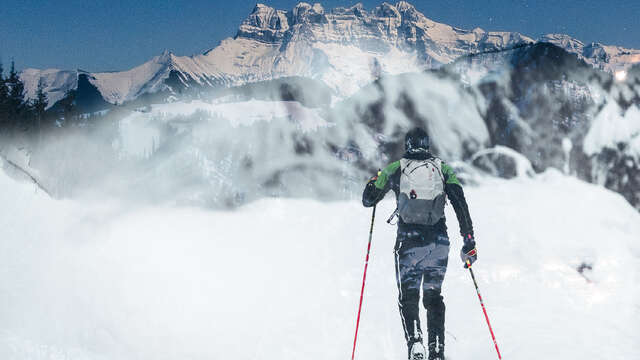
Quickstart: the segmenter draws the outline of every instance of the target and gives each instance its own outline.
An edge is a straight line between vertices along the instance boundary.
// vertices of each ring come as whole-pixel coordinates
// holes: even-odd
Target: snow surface
[[[615,101],[610,100],[598,114],[594,120],[584,140],[583,147],[584,152],[588,155],[596,154],[600,152],[605,148],[614,149],[618,149],[618,145],[625,145],[624,153],[635,158],[640,158],[640,108],[633,106],[630,107],[624,112]]]
[[[38,82],[42,81],[44,87],[44,91],[47,95],[48,99],[48,107],[50,107],[60,100],[63,99],[67,91],[76,89],[77,85],[78,75],[76,71],[69,71],[54,69],[41,70],[29,68],[24,70],[20,73],[20,77],[25,86],[25,97],[28,99],[35,99],[37,95]]]
[[[243,102],[234,102],[218,104],[211,104],[203,101],[181,102],[152,105],[149,113],[143,114],[148,117],[152,117],[159,114],[167,116],[190,116],[197,112],[204,112],[208,113],[210,117],[218,117],[227,119],[232,125],[237,126],[243,125],[248,126],[252,124],[256,121],[269,121],[281,117],[289,117],[300,125],[300,130],[305,132],[317,129],[317,128],[327,126],[327,122],[318,114],[318,110],[308,108],[295,101],[271,101],[251,100]]]
[[[30,184],[17,182],[0,173],[0,267],[0,358],[5,359],[341,359],[350,355],[371,211],[354,201],[325,203],[308,200],[262,199],[230,213],[178,207],[138,207],[111,201],[82,202],[53,200]],[[486,179],[480,187],[465,188],[478,239],[479,259],[474,268],[504,359],[633,359],[640,353],[637,337],[640,315],[638,281],[640,215],[619,195],[550,170],[534,178],[507,180]],[[395,205],[389,197],[378,208],[356,359],[403,359],[406,353],[398,311],[392,251],[395,229],[382,221]],[[447,207],[452,244],[449,269],[443,286],[447,310],[447,352],[451,359],[497,359],[470,277],[457,258],[461,244],[453,210]],[[575,270],[584,262],[593,266],[581,275]]]
[[[90,76],[89,81],[96,86],[106,101],[115,104],[121,104],[126,101],[132,100],[142,93],[143,88],[147,87],[147,92],[154,92],[164,89],[163,85],[163,81],[168,78],[171,67],[171,62],[172,54],[165,51],[162,55],[158,56],[143,64],[127,71],[94,73]]]
[[[469,161],[471,164],[478,158],[483,156],[492,155],[502,155],[510,158],[514,161],[516,176],[519,177],[532,176],[535,172],[530,161],[523,155],[512,149],[508,147],[500,145],[497,145],[493,147],[481,150],[477,152],[473,155]]]
[[[209,143],[218,143],[211,138],[207,138],[207,135],[242,138],[238,127],[249,127],[258,122],[276,123],[280,119],[285,119],[287,123],[294,123],[296,129],[303,133],[311,132],[331,125],[319,115],[318,109],[307,108],[295,101],[270,101],[252,100],[243,102],[211,103],[198,100],[189,102],[179,102],[151,105],[149,110],[145,112],[136,112],[122,119],[119,124],[120,136],[122,141],[119,145],[123,153],[144,158],[152,154],[161,141],[157,122],[176,122],[199,113],[206,122],[200,125],[208,128],[209,132],[202,132],[196,135]],[[229,155],[231,151],[228,147],[223,154],[217,153],[220,157]],[[193,125],[194,121],[182,120],[184,126],[189,123]],[[263,138],[268,134],[262,133]]]
[[[549,42],[566,50],[571,53],[577,54],[579,58],[597,68],[613,73],[620,70],[627,69],[635,64],[640,62],[640,50],[624,48],[619,46],[605,45],[598,43],[593,43],[586,45],[579,40],[564,34],[546,34],[538,39],[539,42]]]

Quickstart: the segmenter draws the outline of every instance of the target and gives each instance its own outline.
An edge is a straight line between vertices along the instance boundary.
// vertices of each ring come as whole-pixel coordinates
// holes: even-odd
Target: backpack
[[[444,209],[446,197],[444,189],[444,176],[441,170],[441,160],[437,158],[432,158],[424,160],[413,160],[404,158],[400,160],[400,190],[398,198],[398,212],[400,217],[404,223],[426,225],[435,225],[444,215]]]

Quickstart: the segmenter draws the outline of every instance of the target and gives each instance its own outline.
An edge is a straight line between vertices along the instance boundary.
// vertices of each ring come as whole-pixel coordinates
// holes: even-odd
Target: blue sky
[[[19,69],[29,67],[44,68],[81,69],[91,71],[124,70],[140,64],[167,49],[179,55],[190,55],[204,51],[217,45],[220,40],[234,35],[239,24],[251,11],[257,1],[237,0],[226,1],[206,0],[182,1],[160,0],[101,1],[73,0],[4,0],[0,9],[0,58],[6,67],[13,57]],[[640,49],[640,28],[635,24],[640,17],[640,0],[601,1],[585,0],[556,1],[491,0],[483,1],[461,0],[412,0],[413,4],[430,19],[459,27],[471,29],[477,26],[490,30],[517,31],[534,38],[542,34],[554,32],[566,33],[587,42],[594,41]],[[361,1],[326,0],[321,2],[326,9],[338,6],[347,6],[360,2],[369,10],[383,1]],[[279,0],[261,2],[280,9],[290,9],[299,1]]]

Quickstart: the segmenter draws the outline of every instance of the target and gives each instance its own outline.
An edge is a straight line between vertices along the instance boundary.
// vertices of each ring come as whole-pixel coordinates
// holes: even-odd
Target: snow
[[[579,40],[563,34],[546,34],[537,41],[551,43],[577,55],[586,62],[591,65],[609,72],[614,73],[622,69],[627,69],[635,64],[640,62],[640,50],[636,49],[630,49],[617,46],[605,45],[598,43],[585,44]]]
[[[199,125],[203,133],[196,134],[204,141],[209,144],[216,143],[206,136],[211,132],[220,134],[225,129],[232,130],[222,136],[241,138],[240,132],[236,131],[238,127],[249,127],[257,122],[265,122],[270,123],[277,128],[276,121],[280,119],[285,119],[286,123],[294,123],[297,129],[303,134],[331,126],[327,121],[320,117],[318,109],[310,109],[295,101],[270,101],[252,100],[243,102],[211,103],[198,100],[190,102],[179,102],[151,105],[149,111],[141,112],[135,112],[121,120],[119,124],[121,139],[120,147],[124,154],[145,158],[152,154],[161,141],[158,122],[178,122],[182,119],[198,113],[203,114],[202,119],[207,123]],[[219,157],[229,155],[229,148],[222,154],[218,153]],[[204,132],[205,125],[208,131]]]
[[[151,93],[161,89],[162,83],[169,75],[169,62],[172,55],[166,52],[161,55],[155,57],[151,60],[139,66],[127,71],[117,72],[94,73],[90,75],[89,81],[96,86],[106,101],[115,104],[120,104],[126,101],[135,99],[140,93],[143,87],[148,87]]]
[[[273,37],[281,37],[284,31],[286,31],[289,27],[288,20],[284,11],[277,10],[271,7],[258,3],[251,14],[243,22],[240,26],[239,32],[256,32],[260,31],[269,33]],[[269,39],[265,37],[265,41]]]
[[[570,138],[566,137],[565,136],[562,140],[562,147],[564,155],[564,159],[563,172],[568,175],[570,174],[570,164],[571,158],[570,158],[572,147],[573,149],[573,144]]]
[[[0,226],[0,358],[5,359],[284,359],[339,359],[350,355],[371,211],[355,201],[323,203],[310,200],[265,199],[228,213],[181,207],[143,207],[111,201],[54,201],[30,184],[15,182],[0,171],[0,204]],[[640,216],[620,195],[551,171],[535,177],[510,180],[486,179],[479,187],[465,188],[477,235],[479,260],[473,267],[504,359],[604,359],[633,358],[640,352],[638,291],[640,252],[636,244],[640,228]],[[394,202],[389,197],[378,206],[356,359],[400,359],[406,355],[398,311],[392,251],[395,229],[382,220],[393,210]],[[447,307],[447,354],[453,359],[496,359],[496,355],[469,275],[456,256],[461,245],[453,210],[446,207],[452,246],[443,290]],[[576,270],[584,261],[593,267],[580,275]]]
[[[523,155],[512,149],[505,146],[497,145],[493,147],[481,150],[477,152],[471,157],[470,162],[471,163],[478,158],[482,156],[491,155],[495,154],[500,155],[506,156],[510,158],[514,161],[516,174],[517,177],[521,177],[530,176],[535,173],[532,166],[531,162]]]
[[[615,101],[610,100],[598,114],[594,120],[584,140],[583,147],[584,152],[588,155],[598,154],[603,148],[617,149],[619,144],[625,144],[624,153],[636,158],[640,158],[640,109],[636,106],[631,106],[624,112]]]
[[[303,132],[311,131],[321,127],[327,126],[327,122],[319,116],[319,110],[308,108],[296,101],[269,101],[253,100],[242,102],[236,102],[217,104],[210,104],[199,100],[188,103],[184,102],[179,102],[168,104],[159,104],[151,106],[152,110],[144,115],[148,117],[152,117],[159,114],[167,116],[188,116],[200,111],[209,113],[211,118],[219,117],[224,118],[230,121],[232,125],[237,126],[243,125],[247,126],[252,124],[256,121],[266,120],[267,121],[281,117],[291,117],[293,121],[298,122]]]
[[[409,129],[416,125],[411,116],[422,120],[432,140],[432,145],[443,159],[458,160],[465,158],[466,152],[476,152],[489,143],[489,131],[479,111],[477,100],[469,92],[465,91],[457,84],[429,73],[420,73],[393,77],[383,77],[377,86],[368,86],[352,98],[334,108],[332,116],[338,128],[350,126],[360,132],[353,137],[366,158],[373,158],[378,150],[378,144],[373,141],[372,136],[368,135],[371,131],[361,119],[362,112],[378,100],[383,104],[384,118],[393,120],[381,122],[378,132],[386,137],[398,139],[398,128]],[[402,103],[411,104],[415,113],[412,115],[407,115]]]
[[[344,96],[351,96],[363,87],[375,80],[372,73],[372,62],[376,59],[380,65],[383,72],[387,74],[397,74],[409,72],[420,72],[425,69],[418,60],[417,53],[402,51],[394,47],[385,53],[378,53],[365,51],[356,46],[347,45],[347,46],[334,43],[318,43],[313,48],[317,49],[327,56],[330,68],[335,69],[339,69],[339,71],[328,71],[323,73],[320,79],[339,95]]]
[[[45,92],[48,97],[48,104],[47,108],[49,108],[64,97],[67,91],[72,90],[77,88],[77,79],[78,75],[76,71],[67,71],[55,69],[40,70],[31,68],[23,70],[20,74],[20,78],[25,83],[25,97],[28,99],[36,99],[38,84],[42,80]]]

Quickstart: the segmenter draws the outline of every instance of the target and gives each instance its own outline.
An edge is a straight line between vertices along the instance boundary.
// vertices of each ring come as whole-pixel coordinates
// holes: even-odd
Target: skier
[[[459,224],[464,243],[460,255],[465,267],[468,259],[472,264],[477,258],[471,218],[461,185],[451,167],[429,152],[429,138],[426,132],[418,127],[407,133],[405,139],[405,153],[403,158],[390,164],[367,183],[363,193],[363,206],[368,207],[374,206],[390,189],[396,194],[397,208],[392,217],[398,216],[397,240],[394,248],[396,276],[399,293],[399,308],[410,360],[425,359],[425,349],[420,325],[419,312],[420,284],[422,284],[423,304],[427,312],[427,324],[429,360],[444,360],[445,306],[441,292],[441,287],[448,263],[449,241],[445,221],[444,208],[447,196],[453,205]]]

